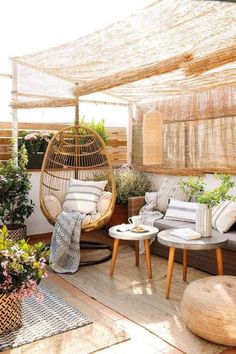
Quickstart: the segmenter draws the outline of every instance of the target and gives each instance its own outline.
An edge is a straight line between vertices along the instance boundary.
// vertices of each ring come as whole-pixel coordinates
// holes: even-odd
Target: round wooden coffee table
[[[169,247],[169,254],[167,275],[166,292],[166,298],[169,298],[172,274],[174,262],[175,253],[175,249],[183,249],[183,280],[186,281],[187,275],[187,270],[188,250],[206,250],[215,249],[216,253],[217,270],[219,275],[223,275],[223,263],[222,252],[221,247],[226,244],[228,240],[226,236],[217,232],[213,230],[213,234],[212,237],[207,237],[194,240],[185,240],[179,237],[177,237],[171,234],[175,229],[168,229],[170,230],[165,230],[158,233],[158,241],[162,244]]]
[[[109,231],[109,235],[114,239],[114,243],[111,263],[110,270],[110,276],[112,276],[114,271],[117,254],[120,240],[124,240],[135,241],[135,252],[136,266],[139,266],[139,241],[143,240],[144,242],[146,257],[148,276],[149,279],[152,279],[151,259],[150,254],[150,249],[149,240],[156,236],[159,230],[155,227],[144,225],[142,225],[146,231],[141,233],[136,233],[129,230],[125,231],[119,231],[119,227],[122,225],[118,225],[110,228]],[[127,225],[127,228],[132,228],[132,225]]]

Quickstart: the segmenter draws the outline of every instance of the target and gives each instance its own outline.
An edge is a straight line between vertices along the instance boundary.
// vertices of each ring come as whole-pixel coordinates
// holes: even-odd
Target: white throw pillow
[[[99,198],[104,190],[105,187],[108,182],[107,180],[103,181],[86,181],[71,179],[70,184],[63,207],[63,210],[72,210],[77,211],[83,214],[90,214],[96,212],[97,203]]]
[[[228,231],[235,222],[236,224],[236,202],[230,201],[225,201],[214,207],[212,213],[212,226],[221,233],[224,233]]]
[[[182,201],[189,201],[190,198],[183,192],[180,189],[176,180],[172,181],[174,180],[165,177],[162,183],[158,192],[157,201],[157,209],[162,212],[165,213],[168,207],[168,203],[170,199],[171,198]]]
[[[105,213],[108,209],[111,201],[112,195],[112,194],[113,193],[104,191],[100,197],[97,204],[97,211],[101,213]]]
[[[57,191],[52,191],[52,195],[54,195],[59,201],[61,205],[62,206],[65,200],[66,194],[67,196],[67,191],[61,190]]]
[[[85,226],[91,223],[92,222],[92,218],[90,214],[89,214],[87,215],[86,215],[82,222],[82,226]]]
[[[198,207],[198,203],[180,201],[171,198],[164,219],[173,220],[185,221],[190,222],[195,222],[196,220],[196,211]]]
[[[54,218],[55,218],[59,215],[62,210],[62,209],[61,205],[59,201],[55,196],[51,195],[44,197],[44,203],[47,210],[50,215]]]

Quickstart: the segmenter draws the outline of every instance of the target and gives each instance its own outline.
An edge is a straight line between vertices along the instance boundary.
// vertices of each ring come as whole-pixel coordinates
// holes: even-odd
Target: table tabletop
[[[129,240],[142,240],[149,239],[156,236],[159,230],[158,228],[151,226],[143,225],[139,225],[145,228],[146,232],[136,233],[138,232],[133,232],[130,230],[134,227],[133,226],[132,224],[127,224],[127,230],[123,231],[118,231],[120,226],[120,228],[121,230],[123,226],[124,228],[124,224],[120,225],[118,225],[114,226],[109,229],[109,235],[114,238],[118,239]]]
[[[175,236],[170,233],[174,231],[174,229],[167,229],[169,230],[165,230],[158,233],[158,241],[162,244],[166,246],[171,247],[182,249],[197,250],[207,250],[219,248],[227,244],[228,240],[228,239],[225,235],[213,230],[212,235],[211,237],[203,237],[199,239],[191,240],[185,240],[179,237]]]

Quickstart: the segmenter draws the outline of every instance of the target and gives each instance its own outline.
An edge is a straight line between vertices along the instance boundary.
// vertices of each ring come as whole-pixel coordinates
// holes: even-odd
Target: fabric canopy
[[[228,2],[193,0],[177,0],[173,1],[159,0],[147,8],[99,31],[69,43],[37,53],[23,56],[12,59],[15,67],[15,88],[12,106],[16,108],[49,107],[68,106],[76,104],[77,97],[91,93],[101,91],[124,98],[136,104],[154,101],[161,97],[166,97],[219,87],[236,86],[236,5]]]

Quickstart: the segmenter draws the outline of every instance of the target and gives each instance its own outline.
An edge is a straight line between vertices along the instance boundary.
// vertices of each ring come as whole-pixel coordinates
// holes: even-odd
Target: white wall
[[[27,230],[27,234],[30,235],[41,234],[53,231],[53,227],[49,224],[47,220],[42,213],[40,207],[39,195],[40,179],[40,171],[38,172],[32,172],[31,175],[31,180],[32,188],[30,193],[30,197],[33,201],[35,204],[34,213],[26,220]]]

